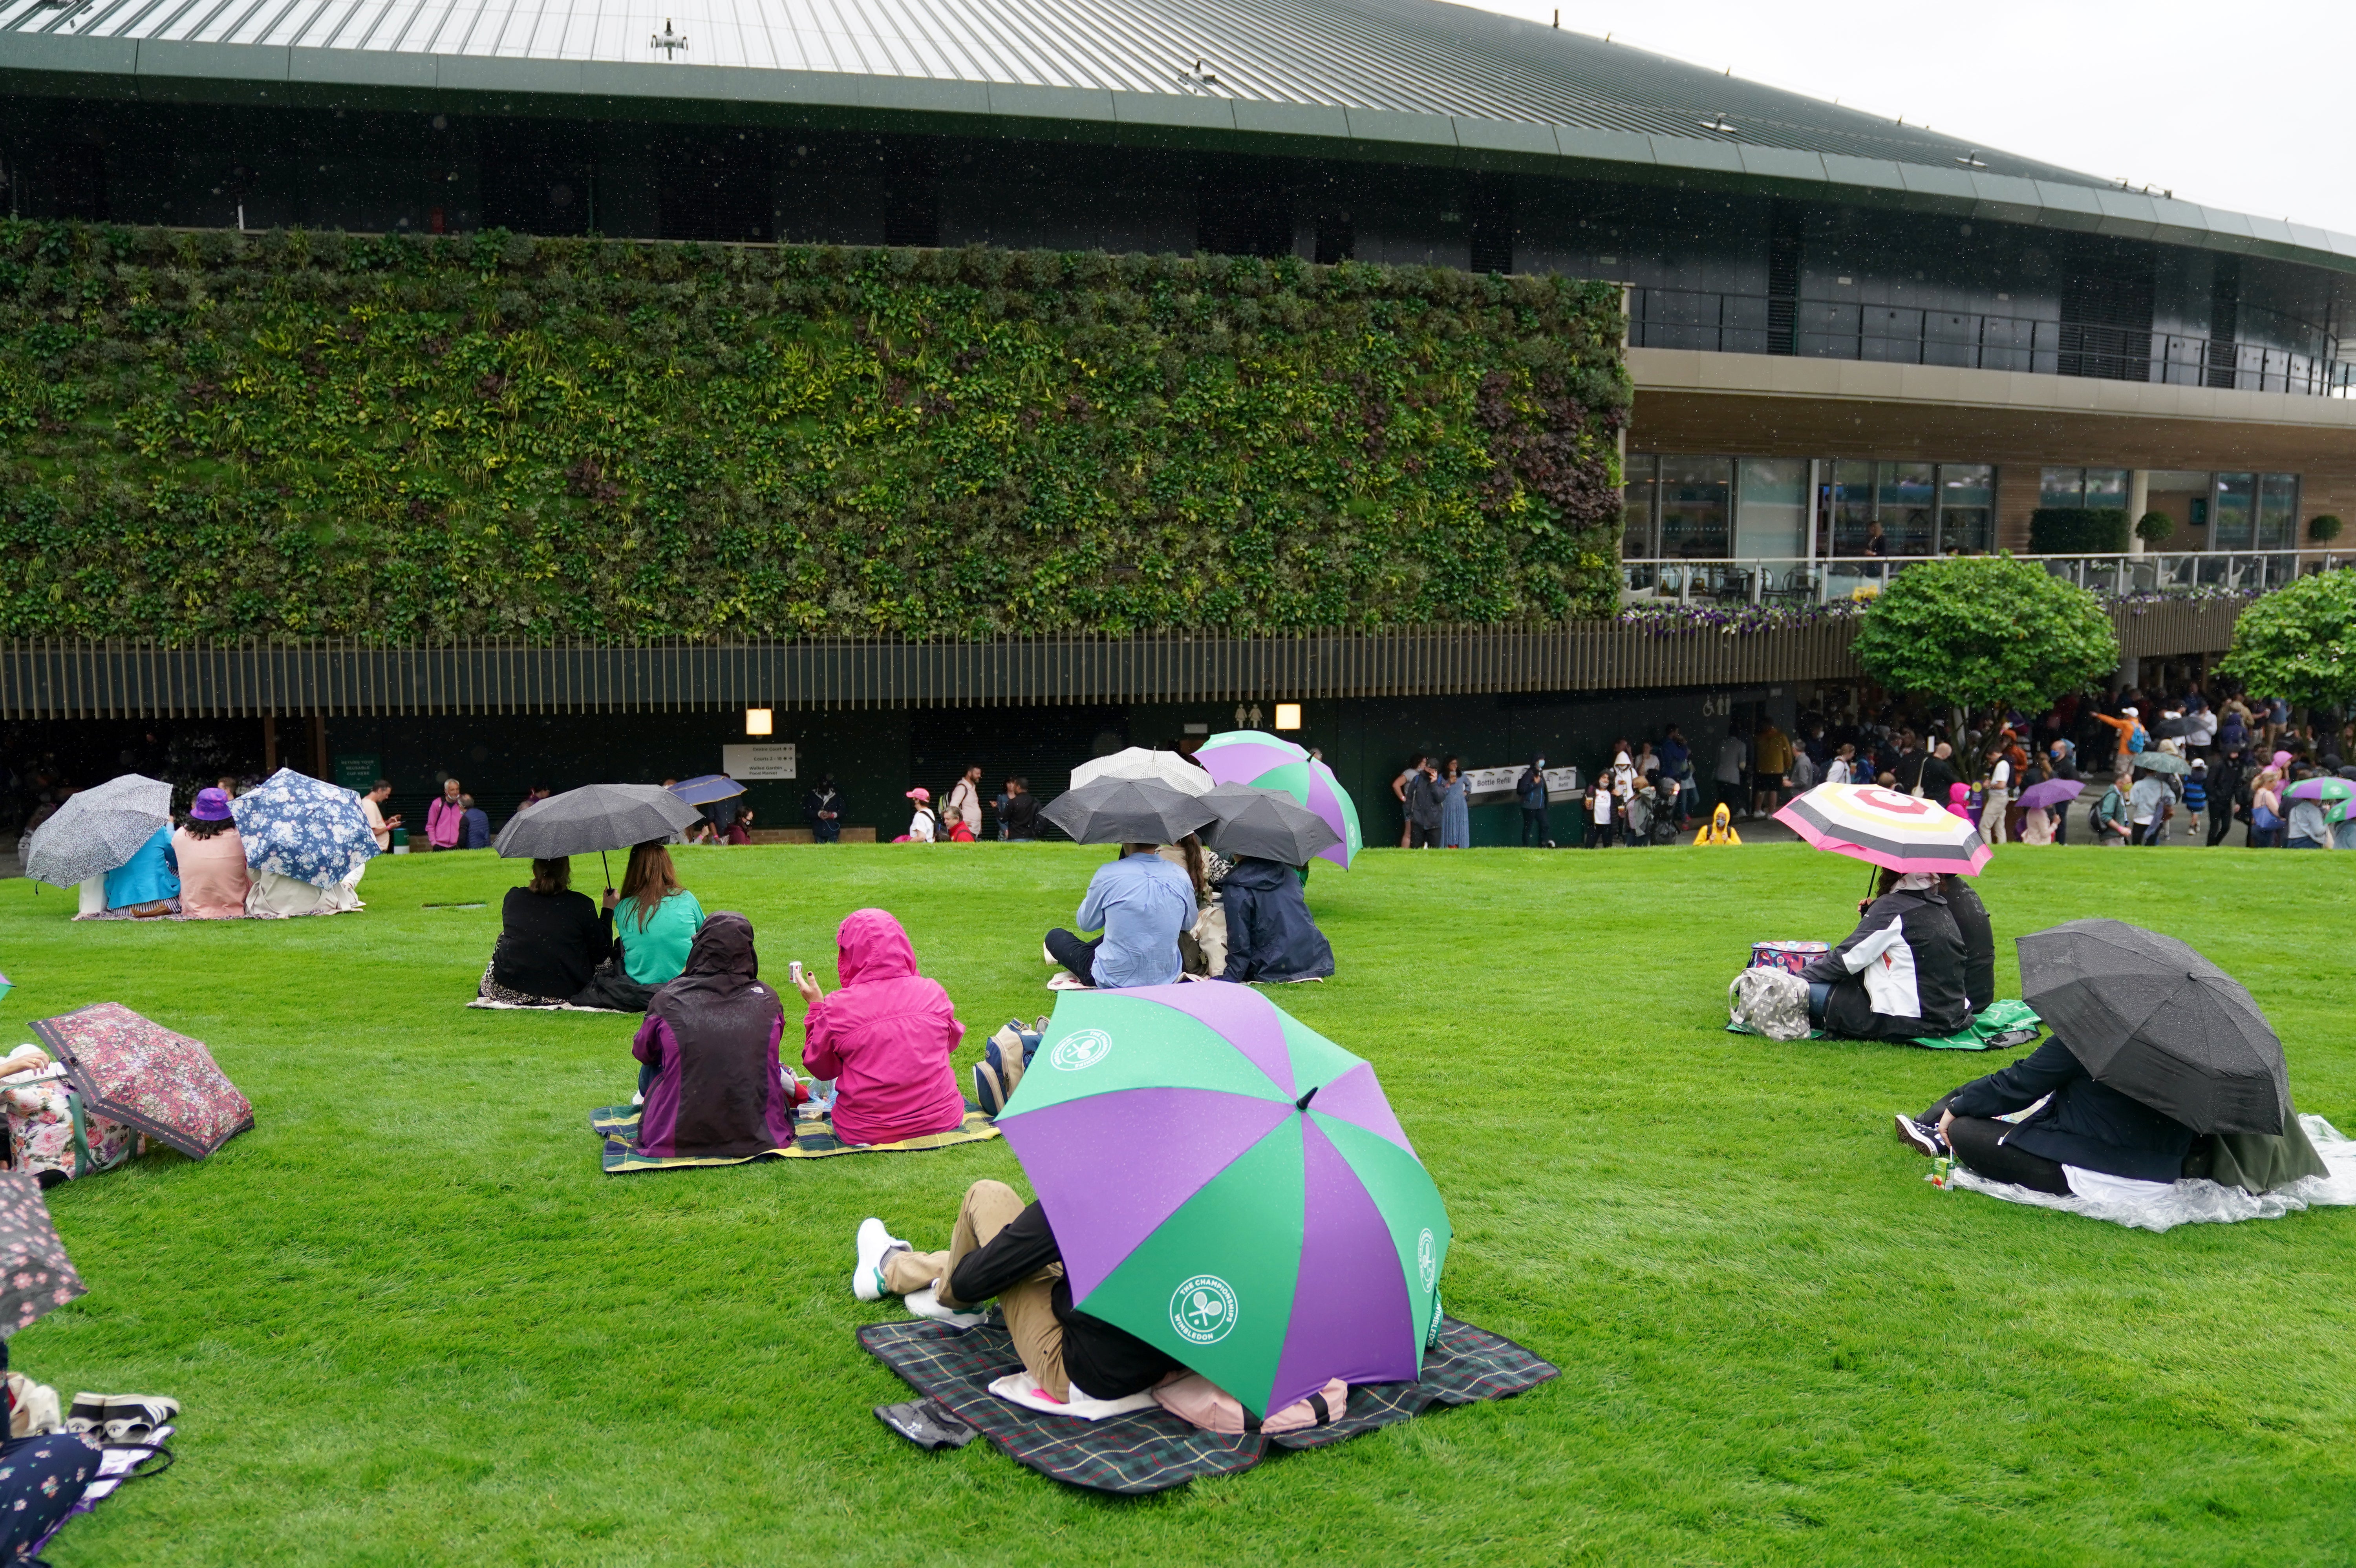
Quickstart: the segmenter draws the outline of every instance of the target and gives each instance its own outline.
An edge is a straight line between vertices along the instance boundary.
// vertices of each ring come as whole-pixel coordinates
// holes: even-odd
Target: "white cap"
[[[2138,709],[2130,706],[2122,708],[2122,715],[2130,718],[2139,717]]]

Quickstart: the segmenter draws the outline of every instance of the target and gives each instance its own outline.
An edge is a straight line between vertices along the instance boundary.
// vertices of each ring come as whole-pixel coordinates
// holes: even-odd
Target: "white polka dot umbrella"
[[[1977,874],[1993,854],[1972,823],[1931,801],[1874,785],[1826,784],[1811,788],[1774,815],[1810,845],[1899,871]]]

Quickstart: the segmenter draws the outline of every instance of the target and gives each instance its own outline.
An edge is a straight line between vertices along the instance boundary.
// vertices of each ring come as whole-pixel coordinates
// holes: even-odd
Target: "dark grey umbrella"
[[[1079,843],[1089,844],[1127,843],[1169,844],[1217,820],[1215,813],[1204,800],[1153,778],[1101,778],[1062,794],[1040,814]]]
[[[1195,797],[1216,812],[1218,819],[1203,831],[1204,841],[1227,857],[1266,859],[1298,868],[1325,849],[1344,841],[1333,827],[1285,791],[1239,784],[1224,784]]]
[[[674,832],[701,821],[701,814],[667,788],[649,784],[592,784],[559,794],[519,812],[504,826],[494,844],[499,857],[553,859],[575,854],[627,848],[642,842],[669,838]]]
[[[2096,1080],[2201,1132],[2281,1134],[2290,1104],[2282,1045],[2246,988],[2183,942],[2120,921],[2087,918],[2018,938],[2024,999]]]

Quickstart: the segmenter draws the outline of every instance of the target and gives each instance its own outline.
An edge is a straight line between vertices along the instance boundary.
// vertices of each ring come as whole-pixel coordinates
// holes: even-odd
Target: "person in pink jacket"
[[[961,1125],[966,1107],[949,1061],[965,1030],[941,985],[919,974],[909,938],[894,915],[878,909],[862,909],[846,917],[838,932],[838,969],[843,988],[828,997],[806,972],[798,983],[808,1006],[803,1067],[819,1079],[836,1081],[833,1131],[844,1142],[872,1146],[954,1130]]]
[[[464,823],[465,810],[459,781],[454,778],[445,781],[443,795],[430,804],[427,816],[426,831],[427,841],[434,850],[455,849],[458,846]]]

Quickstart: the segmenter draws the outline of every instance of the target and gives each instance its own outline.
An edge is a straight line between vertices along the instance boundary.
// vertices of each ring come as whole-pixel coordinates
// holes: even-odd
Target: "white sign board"
[[[723,770],[732,778],[740,782],[797,779],[797,747],[794,743],[724,745]]]
[[[1467,783],[1469,804],[1485,805],[1517,798],[1517,784],[1527,767],[1524,764],[1468,770],[1462,774]],[[1577,768],[1565,767],[1546,769],[1544,775],[1551,802],[1558,804],[1579,793],[1584,785]]]

